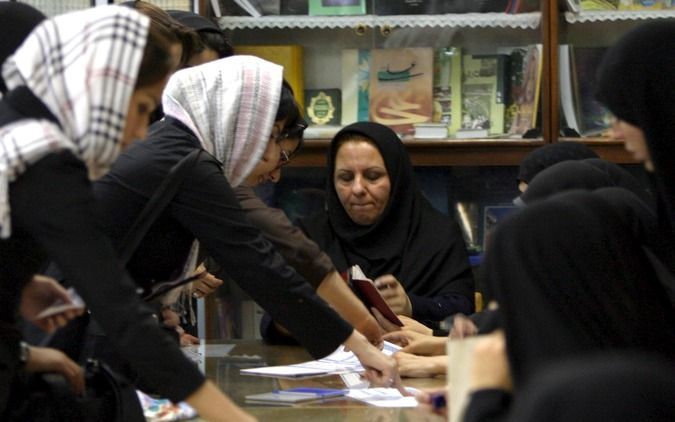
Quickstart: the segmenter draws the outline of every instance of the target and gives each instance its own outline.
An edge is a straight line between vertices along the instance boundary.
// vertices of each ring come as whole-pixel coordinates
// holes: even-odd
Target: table
[[[245,403],[245,395],[269,392],[273,390],[303,386],[319,386],[331,388],[345,388],[339,376],[331,376],[299,380],[291,380],[243,375],[239,374],[241,369],[264,366],[285,365],[312,360],[311,356],[299,346],[270,346],[254,340],[235,340],[226,342],[236,346],[226,357],[204,359],[206,376],[215,383],[236,403],[261,421],[284,422],[288,421],[311,420],[326,422],[353,421],[427,421],[431,422],[447,420],[442,417],[420,409],[412,408],[380,408],[369,406],[357,401],[345,398],[334,399],[326,402],[302,404],[294,407],[253,405]],[[422,379],[405,378],[404,385],[421,389],[442,387],[446,385],[445,377]]]

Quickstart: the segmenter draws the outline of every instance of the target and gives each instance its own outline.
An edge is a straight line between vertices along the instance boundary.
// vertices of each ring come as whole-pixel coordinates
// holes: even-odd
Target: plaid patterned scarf
[[[12,123],[0,129],[0,237],[6,238],[11,234],[8,184],[16,179],[27,167],[53,151],[70,150],[86,164],[91,178],[100,177],[117,157],[120,151],[118,143],[123,133],[129,102],[133,92],[145,45],[149,26],[148,18],[131,9],[117,6],[104,6],[62,15],[46,21],[36,28],[12,57],[5,62],[2,72],[9,90],[25,85],[42,101],[58,120],[61,127],[45,120],[27,119]]]
[[[196,134],[205,149],[223,163],[225,176],[233,187],[240,185],[261,159],[271,135],[280,99],[283,67],[252,56],[233,56],[176,72],[169,81],[163,93],[162,103],[165,114],[180,120]]]

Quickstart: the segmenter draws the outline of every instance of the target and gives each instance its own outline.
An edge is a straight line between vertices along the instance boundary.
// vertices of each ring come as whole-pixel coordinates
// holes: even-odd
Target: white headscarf
[[[278,109],[281,92],[283,67],[252,56],[233,56],[175,72],[170,79],[164,91],[162,100],[164,113],[179,120],[191,129],[199,139],[205,149],[223,163],[225,176],[233,187],[240,185],[260,160],[267,146]]]
[[[41,100],[58,120],[61,127],[47,120],[35,119],[24,119],[0,128],[0,237],[6,238],[11,234],[8,195],[8,184],[16,179],[29,166],[53,151],[70,150],[87,165],[91,177],[99,177],[114,162],[120,151],[118,143],[123,135],[128,107],[136,82],[148,33],[149,19],[130,8],[115,6],[104,6],[61,15],[46,21],[36,28],[17,51],[4,64],[3,75],[9,90],[25,85]]]

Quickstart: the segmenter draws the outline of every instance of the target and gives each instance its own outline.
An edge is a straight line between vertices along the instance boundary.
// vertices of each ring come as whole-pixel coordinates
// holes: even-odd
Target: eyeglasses
[[[280,143],[288,139],[298,139],[298,145],[291,151],[287,151],[282,148],[280,152],[280,158],[279,165],[282,166],[288,163],[291,159],[300,149],[304,140],[302,135],[307,126],[306,124],[296,124],[295,126],[287,129],[274,138],[275,142],[280,145]]]

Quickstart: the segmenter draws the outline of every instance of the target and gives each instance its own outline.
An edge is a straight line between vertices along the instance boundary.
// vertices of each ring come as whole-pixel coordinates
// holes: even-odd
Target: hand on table
[[[44,331],[50,333],[61,327],[65,326],[69,320],[73,319],[81,315],[84,311],[84,307],[76,309],[71,309],[43,318],[38,318],[39,314],[44,310],[59,300],[67,304],[72,303],[67,291],[55,280],[49,277],[41,275],[36,275],[23,287],[20,306],[20,313],[24,318],[37,326]]]
[[[418,355],[424,355],[429,356],[445,354],[447,339],[446,337],[437,337],[419,333],[415,331],[407,330],[402,330],[391,332],[384,335],[382,339],[398,345],[402,347],[402,352]]]
[[[439,375],[445,375],[447,372],[448,357],[444,355],[438,356],[419,356],[403,352],[398,352],[393,355],[397,362],[399,370],[399,374],[403,377],[420,378],[433,377]]]
[[[381,295],[395,314],[399,315],[412,316],[412,306],[409,298],[400,282],[391,274],[387,274],[379,277],[374,280],[374,284],[378,289]]]
[[[52,372],[62,374],[66,379],[77,394],[84,393],[85,384],[84,375],[81,367],[69,358],[62,352],[56,349],[50,348],[29,346],[30,350],[30,354],[25,366],[25,370],[31,373]]]
[[[396,388],[404,395],[409,395],[402,385],[395,359],[386,355],[372,344],[361,334],[354,329],[351,336],[344,343],[345,348],[352,351],[359,360],[365,369],[365,377],[370,382],[373,387],[392,387]]]

